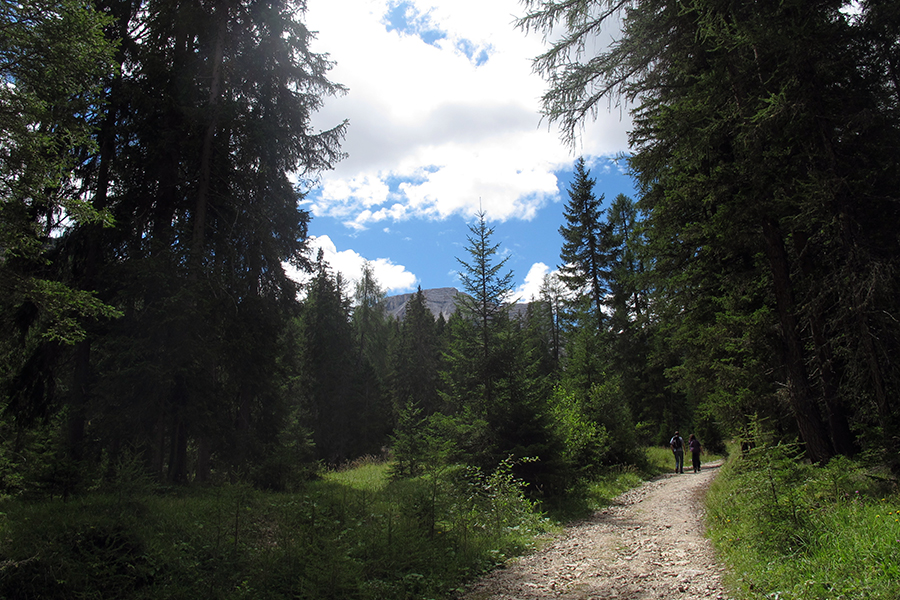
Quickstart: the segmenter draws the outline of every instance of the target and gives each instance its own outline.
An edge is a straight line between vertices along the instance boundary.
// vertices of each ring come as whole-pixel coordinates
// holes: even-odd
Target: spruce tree
[[[400,325],[399,340],[393,360],[393,393],[395,414],[399,414],[400,410],[410,404],[426,416],[435,413],[439,408],[438,384],[439,382],[440,348],[434,316],[427,307],[424,293],[420,286],[407,303],[405,315]]]
[[[568,191],[569,199],[564,208],[565,224],[558,229],[564,241],[560,253],[559,277],[579,301],[578,309],[591,318],[593,323],[583,323],[599,331],[604,325],[604,302],[607,292],[607,258],[604,246],[603,195],[596,197],[593,190],[597,180],[591,178],[583,158],[579,158],[575,164],[574,179]]]
[[[567,330],[566,377],[585,392],[593,385],[601,381],[605,351],[604,347],[607,327],[604,308],[608,291],[608,261],[602,208],[603,196],[597,198],[593,191],[596,181],[592,179],[583,159],[579,158],[575,164],[575,176],[569,190],[569,199],[564,208],[565,224],[558,230],[564,241],[560,251],[559,279],[567,287],[565,324]]]
[[[530,344],[521,324],[510,318],[512,291],[512,271],[504,271],[507,258],[497,260],[500,246],[493,242],[494,228],[487,226],[485,212],[478,212],[477,223],[470,225],[466,249],[469,260],[457,259],[464,269],[459,275],[465,289],[458,308],[448,324],[450,338],[444,360],[445,369],[442,373],[445,385],[442,391],[451,412],[452,435],[456,450],[456,458],[490,470],[507,458],[536,460],[523,462],[516,467],[516,473],[530,483],[541,486],[550,494],[558,491],[558,472],[565,469],[561,463],[562,443],[547,410],[548,380],[540,371],[541,357]]]
[[[756,1],[736,5],[704,0],[686,7],[661,0],[628,3],[622,37],[596,55],[584,56],[585,42],[603,28],[619,25],[614,17],[626,5],[605,2],[529,4],[533,10],[521,24],[542,30],[564,20],[569,32],[535,62],[552,82],[543,102],[547,116],[562,123],[566,137],[572,140],[580,122],[604,101],[635,100],[631,164],[640,184],[656,278],[654,307],[673,320],[668,325],[684,343],[681,368],[669,370],[700,397],[713,400],[717,388],[759,389],[757,408],[778,419],[776,391],[785,388],[796,427],[810,457],[818,462],[857,450],[853,431],[864,430],[885,449],[891,446],[881,424],[897,422],[897,410],[887,401],[886,389],[899,389],[898,368],[888,357],[900,337],[898,326],[877,316],[896,312],[897,279],[884,275],[896,269],[897,239],[889,235],[898,221],[896,154],[885,150],[898,139],[896,83],[891,76],[896,47],[897,21],[881,2],[860,2],[855,17],[844,13],[846,2]],[[763,390],[755,373],[773,374]]]
[[[309,215],[297,206],[302,196],[293,180],[310,177],[337,162],[344,123],[326,131],[315,131],[309,120],[324,96],[344,91],[326,78],[331,62],[310,48],[312,34],[301,22],[303,2],[206,2],[161,0],[148,2],[98,2],[111,21],[104,30],[110,38],[121,38],[116,56],[122,68],[104,80],[105,103],[75,112],[91,117],[96,140],[80,149],[78,175],[82,197],[97,214],[111,214],[116,226],[105,229],[83,222],[62,233],[54,247],[55,275],[115,306],[125,315],[113,323],[90,322],[89,334],[73,351],[73,360],[51,359],[66,387],[44,403],[67,401],[71,447],[90,439],[92,458],[128,445],[145,457],[152,472],[176,482],[189,479],[188,465],[197,464],[200,477],[212,463],[253,462],[283,414],[283,372],[269,366],[280,355],[279,334],[297,311],[297,285],[285,274],[284,263],[309,268],[305,252]]]

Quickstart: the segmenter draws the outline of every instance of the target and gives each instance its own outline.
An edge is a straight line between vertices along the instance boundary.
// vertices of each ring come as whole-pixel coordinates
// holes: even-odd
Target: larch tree
[[[882,400],[885,388],[898,386],[897,365],[886,358],[898,339],[897,321],[888,324],[876,315],[896,314],[896,279],[883,276],[896,268],[897,238],[886,235],[898,222],[896,174],[896,155],[884,151],[898,140],[896,84],[890,67],[896,59],[897,17],[887,17],[883,2],[859,2],[854,16],[842,0],[725,2],[710,0],[685,5],[664,0],[526,3],[532,11],[521,22],[524,28],[546,30],[561,22],[568,32],[534,63],[550,80],[543,107],[549,119],[561,122],[566,139],[573,140],[580,124],[606,101],[632,101],[634,120],[631,164],[640,185],[658,286],[657,304],[674,303],[671,318],[689,317],[710,333],[722,324],[767,320],[778,336],[740,347],[733,337],[693,333],[708,357],[740,351],[756,366],[758,355],[744,350],[768,343],[773,372],[784,385],[799,435],[813,461],[825,461],[836,452],[850,454],[857,447],[849,420],[878,438],[884,433],[866,405],[876,406],[879,421],[895,423],[897,410]],[[586,42],[606,28],[618,27],[621,15],[622,35],[607,48],[586,56]],[[877,320],[881,335],[871,335]]]

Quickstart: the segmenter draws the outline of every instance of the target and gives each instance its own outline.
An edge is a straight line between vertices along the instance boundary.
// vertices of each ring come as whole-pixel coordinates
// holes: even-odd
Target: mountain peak
[[[454,287],[445,287],[423,290],[427,307],[432,313],[436,320],[440,314],[447,320],[455,312],[457,305],[457,296],[462,293]],[[385,298],[384,303],[386,314],[398,320],[402,320],[405,316],[408,301],[414,296],[413,292]],[[527,303],[517,303],[510,306],[510,315],[517,318],[524,318],[528,305]]]
[[[437,319],[438,315],[443,315],[445,320],[449,318],[456,309],[456,296],[460,293],[455,287],[445,287],[423,290],[427,307]],[[387,297],[384,301],[386,314],[400,320],[405,316],[407,303],[413,297],[413,293]]]

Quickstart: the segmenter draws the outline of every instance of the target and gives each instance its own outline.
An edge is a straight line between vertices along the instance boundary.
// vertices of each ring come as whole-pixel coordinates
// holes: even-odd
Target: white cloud
[[[350,88],[346,96],[327,100],[315,121],[324,129],[349,118],[350,126],[343,148],[350,156],[333,171],[323,174],[321,192],[310,194],[312,214],[334,216],[355,230],[413,218],[444,219],[453,214],[472,215],[481,203],[491,220],[532,219],[538,209],[557,196],[555,170],[570,168],[574,154],[559,142],[557,131],[540,124],[539,101],[546,83],[531,71],[531,59],[544,49],[540,35],[527,35],[513,26],[514,16],[523,10],[517,0],[430,0],[407,0],[408,14],[446,35],[428,43],[413,31],[387,30],[386,15],[398,3],[385,0],[309,0],[306,23],[319,34],[314,50],[327,53],[337,63],[329,78]],[[578,154],[607,155],[626,149],[628,120],[617,114],[600,114],[598,122],[587,124]],[[471,59],[485,50],[486,62]]]
[[[351,293],[360,276],[363,266],[367,259],[351,249],[338,251],[333,241],[326,235],[310,237],[309,244],[309,254],[314,261],[320,249],[323,253],[323,257],[333,271],[341,273],[343,279],[347,284],[347,290]],[[404,266],[395,264],[390,260],[383,257],[368,261],[372,268],[376,279],[381,288],[389,295],[413,291],[418,283],[416,276],[406,270]],[[292,267],[285,265],[289,275],[296,281],[304,283],[309,279],[309,275],[301,273]]]
[[[540,298],[540,290],[544,280],[545,276],[551,272],[549,267],[543,263],[540,262],[533,264],[525,278],[525,282],[516,289],[516,296],[519,302],[530,302]]]

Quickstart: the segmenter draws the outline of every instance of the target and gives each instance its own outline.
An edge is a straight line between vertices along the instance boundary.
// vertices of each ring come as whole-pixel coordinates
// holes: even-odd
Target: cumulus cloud
[[[367,261],[371,265],[376,279],[383,290],[389,294],[396,294],[408,292],[414,290],[418,282],[415,275],[406,270],[404,266],[395,264],[390,259],[384,258],[368,260],[352,249],[338,251],[334,243],[328,235],[310,237],[309,243],[310,255],[314,260],[320,251],[333,272],[339,272],[347,286],[347,291],[351,293],[359,279],[363,266]],[[288,274],[296,281],[304,283],[309,280],[309,275],[288,267]]]
[[[551,272],[550,267],[541,262],[533,264],[525,278],[524,283],[518,287],[515,294],[519,302],[532,302],[540,297],[540,290],[544,280],[545,276]]]
[[[573,159],[572,149],[562,146],[556,130],[540,123],[539,100],[546,84],[531,71],[531,59],[544,49],[540,35],[527,36],[512,25],[522,8],[517,0],[445,0],[309,0],[306,22],[318,35],[315,50],[328,53],[336,65],[329,77],[349,87],[348,95],[328,100],[315,121],[324,129],[349,118],[350,126],[343,148],[349,155],[334,171],[323,174],[321,188],[309,195],[309,207],[314,215],[335,217],[356,231],[410,219],[442,220],[454,215],[472,216],[482,205],[490,220],[533,219],[539,209],[558,196],[556,172],[569,167]],[[628,120],[615,112],[587,125],[583,145],[575,150],[580,154],[609,155],[626,149]]]

